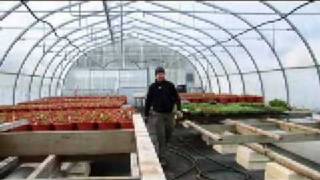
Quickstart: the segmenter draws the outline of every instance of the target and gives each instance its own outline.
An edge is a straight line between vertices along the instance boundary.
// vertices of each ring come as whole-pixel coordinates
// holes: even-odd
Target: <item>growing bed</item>
[[[142,118],[140,114],[133,114],[134,129],[99,130],[83,131],[40,131],[34,132],[30,131],[18,132],[6,132],[0,133],[0,157],[4,159],[0,164],[0,176],[11,171],[23,163],[38,162],[36,169],[27,175],[26,179],[48,179],[46,178],[54,179],[69,178],[63,177],[54,177],[60,170],[62,164],[66,162],[93,161],[99,159],[122,158],[127,157],[131,163],[131,171],[128,176],[96,177],[90,177],[90,179],[141,179],[145,180],[156,179],[165,179],[162,168],[161,167]],[[88,177],[74,177],[71,179],[88,179]]]
[[[283,117],[287,116],[293,110],[284,105],[280,104],[273,104],[267,105],[263,103],[234,103],[224,104],[218,103],[220,104],[204,103],[186,103],[182,105],[182,110],[184,115],[184,119],[196,120],[203,121],[214,122],[218,122],[224,119],[229,118],[234,118],[238,119],[247,118],[251,118]],[[299,110],[293,111],[300,115],[302,114],[297,112],[303,112],[302,116],[303,115],[310,115],[310,112]]]
[[[130,107],[126,107],[125,104],[127,101],[125,98],[120,96],[121,97],[113,97],[91,98],[78,97],[56,98],[44,99],[26,102],[13,106],[1,106],[0,108],[1,122],[13,122],[17,120],[24,119],[30,121],[30,124],[13,129],[10,131],[31,131],[29,130],[37,131],[60,130],[101,130],[127,128],[133,129],[132,116],[136,109]]]

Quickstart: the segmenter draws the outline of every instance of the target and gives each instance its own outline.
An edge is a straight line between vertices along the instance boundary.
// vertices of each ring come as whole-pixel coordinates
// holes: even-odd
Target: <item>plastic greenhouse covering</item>
[[[226,1],[87,1],[2,1],[0,5],[0,86],[1,104],[15,104],[19,102],[50,96],[61,96],[79,93],[84,95],[127,94],[144,90],[154,80],[154,68],[161,64],[167,69],[168,79],[177,84],[187,84],[186,73],[192,76],[191,90],[220,93],[263,95],[267,101],[276,98],[282,99],[295,106],[319,110],[320,74],[319,60],[320,56],[320,38],[319,34],[320,20],[320,2],[298,1],[273,1],[269,2],[251,1]]]

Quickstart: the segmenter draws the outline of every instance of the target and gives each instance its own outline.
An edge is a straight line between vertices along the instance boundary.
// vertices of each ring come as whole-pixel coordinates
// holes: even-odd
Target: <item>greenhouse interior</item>
[[[320,180],[320,7],[320,2],[314,1],[99,1],[47,1],[21,0],[21,1],[0,1],[0,179],[49,179],[82,180],[86,179],[149,180],[195,180]]]

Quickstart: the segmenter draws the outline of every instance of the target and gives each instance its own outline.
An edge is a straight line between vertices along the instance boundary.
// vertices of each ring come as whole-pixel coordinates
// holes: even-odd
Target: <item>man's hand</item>
[[[176,111],[177,120],[178,119],[182,119],[183,117],[183,113],[180,111]]]
[[[145,116],[144,118],[144,122],[147,124],[149,120],[149,116]]]

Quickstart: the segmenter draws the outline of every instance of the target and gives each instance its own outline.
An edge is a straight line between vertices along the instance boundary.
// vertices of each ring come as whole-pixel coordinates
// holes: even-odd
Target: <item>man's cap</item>
[[[159,73],[165,73],[165,69],[162,67],[160,66],[156,68],[155,71],[155,75],[157,75]]]

